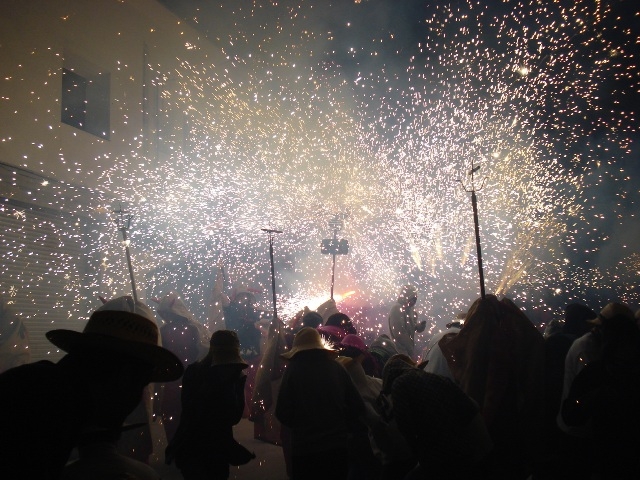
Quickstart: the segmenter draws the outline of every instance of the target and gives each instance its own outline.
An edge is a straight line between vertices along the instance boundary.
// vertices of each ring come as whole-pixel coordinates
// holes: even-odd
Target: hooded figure
[[[386,365],[383,374],[383,385],[382,392],[390,397],[391,416],[416,455],[420,465],[411,478],[456,479],[465,479],[488,478],[488,458],[493,446],[481,415],[479,406],[450,380],[439,375],[425,372],[412,364],[408,358],[400,355],[393,357]]]
[[[229,465],[244,465],[256,456],[236,442],[233,436],[233,428],[241,419],[245,404],[244,389],[246,378],[244,371],[249,365],[240,357],[240,344],[236,332],[228,330],[218,330],[211,335],[209,352],[205,358],[187,367],[182,380],[182,412],[179,427],[166,450],[166,463],[171,463],[174,459],[185,480],[198,479],[224,480],[229,477]]]
[[[259,313],[255,307],[256,299],[254,294],[248,291],[241,291],[236,294],[230,304],[224,308],[224,316],[226,328],[237,332],[239,338],[241,351],[248,358],[255,357],[261,354],[261,330],[255,325],[260,319]]]
[[[127,416],[140,402],[144,387],[151,382],[175,380],[182,375],[183,367],[179,359],[169,351],[159,346],[159,333],[152,311],[143,303],[126,296],[108,301],[92,314],[82,332],[60,329],[47,332],[46,336],[55,346],[68,353],[58,362],[41,361],[13,368],[0,375],[0,410],[3,414],[2,433],[0,437],[0,460],[3,478],[59,478],[72,449],[86,432],[119,429]],[[26,412],[15,416],[14,412]]]
[[[426,321],[418,322],[416,313],[414,307],[417,301],[417,291],[415,287],[410,285],[406,285],[402,287],[396,303],[392,308],[388,318],[390,334],[396,345],[398,352],[413,358],[414,354],[414,337],[416,332],[421,333],[426,328]]]

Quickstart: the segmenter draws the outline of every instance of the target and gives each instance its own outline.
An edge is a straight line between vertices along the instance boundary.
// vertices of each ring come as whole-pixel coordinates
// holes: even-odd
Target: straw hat
[[[238,337],[235,331],[227,330],[218,330],[212,334],[210,341],[210,350],[212,357],[212,365],[240,365],[244,369],[250,366],[240,357],[240,345]]]
[[[159,346],[159,332],[152,310],[140,301],[135,302],[131,296],[123,296],[108,301],[94,312],[91,316],[82,332],[63,329],[52,330],[45,334],[49,341],[64,351],[70,353],[80,350],[97,350],[118,353],[136,358],[153,366],[151,382],[158,382],[172,381],[180,378],[184,370],[182,363],[175,355],[168,350]]]
[[[281,354],[281,358],[289,359],[293,358],[298,352],[309,350],[326,350],[330,352],[336,352],[333,348],[326,346],[318,330],[311,327],[304,327],[295,335],[291,351]]]

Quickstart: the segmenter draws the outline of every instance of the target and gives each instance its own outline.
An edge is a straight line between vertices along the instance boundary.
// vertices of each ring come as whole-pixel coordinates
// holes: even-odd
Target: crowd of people
[[[542,333],[512,300],[486,295],[427,341],[424,350],[416,352],[416,335],[424,334],[426,323],[414,310],[419,292],[406,284],[389,312],[387,330],[368,343],[363,332],[331,299],[315,311],[305,308],[290,323],[271,322],[268,337],[261,342],[251,295],[245,291],[222,305],[223,322],[210,329],[196,319],[175,293],[156,300],[156,311],[126,295],[105,302],[92,313],[82,332],[58,329],[47,333],[48,340],[67,354],[59,361],[22,362],[0,373],[0,411],[3,415],[0,443],[2,478],[120,478],[159,479],[147,458],[128,454],[120,445],[127,432],[144,430],[146,422],[132,423],[131,414],[141,407],[161,421],[168,441],[164,461],[175,464],[185,480],[229,479],[231,465],[245,465],[256,456],[234,439],[233,428],[245,416],[258,424],[270,413],[278,424],[276,443],[282,447],[287,476],[292,480],[334,479],[363,480],[469,479],[640,479],[640,414],[640,314],[623,303],[612,302],[597,312],[585,304],[567,304],[563,320],[552,321]],[[248,356],[258,367],[252,376]],[[146,406],[145,398],[153,398],[153,407]]]

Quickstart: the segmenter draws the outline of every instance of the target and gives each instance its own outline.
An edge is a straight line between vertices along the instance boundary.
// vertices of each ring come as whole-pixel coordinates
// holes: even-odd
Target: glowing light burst
[[[515,293],[536,304],[558,286],[547,281],[566,269],[565,255],[572,247],[567,225],[584,217],[582,182],[596,155],[582,149],[583,139],[596,133],[627,149],[636,130],[632,112],[605,112],[598,96],[602,83],[614,76],[631,75],[618,60],[634,40],[628,31],[613,39],[605,33],[616,28],[616,20],[604,3],[580,1],[549,5],[532,1],[509,2],[493,9],[473,1],[438,7],[425,20],[422,38],[406,50],[396,49],[391,32],[375,33],[348,51],[354,62],[348,67],[332,53],[318,54],[314,47],[333,41],[335,33],[312,23],[313,8],[285,8],[266,1],[236,12],[238,22],[223,48],[232,66],[229,70],[185,64],[175,75],[180,88],[164,91],[165,104],[190,116],[189,145],[173,144],[170,161],[145,171],[120,191],[138,206],[132,240],[151,289],[161,289],[174,282],[182,285],[185,298],[204,303],[218,259],[226,260],[231,277],[253,283],[269,292],[267,241],[260,229],[270,225],[285,230],[276,240],[279,290],[285,314],[293,314],[303,300],[329,296],[330,259],[319,252],[320,240],[332,234],[327,222],[336,212],[345,214],[345,226],[339,237],[350,239],[351,253],[338,259],[336,284],[340,291],[354,290],[368,303],[393,302],[398,286],[410,281],[422,286],[421,308],[435,319],[450,319],[478,296],[471,203],[459,180],[468,185],[471,162],[482,166],[477,175],[480,223],[488,291],[503,294]],[[254,25],[267,10],[282,21],[249,51],[249,37],[239,25]],[[372,63],[360,59],[367,55],[381,59]],[[561,279],[572,284],[575,278],[568,274]],[[357,2],[352,8],[366,7],[368,2]]]

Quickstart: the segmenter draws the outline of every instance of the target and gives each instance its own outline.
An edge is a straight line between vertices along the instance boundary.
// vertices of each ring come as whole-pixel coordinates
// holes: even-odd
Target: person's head
[[[82,374],[82,380],[93,395],[94,407],[108,425],[120,424],[141,399],[142,389],[151,382],[171,381],[180,378],[183,372],[183,365],[174,354],[158,345],[159,339],[159,331],[151,309],[141,302],[134,302],[130,296],[116,298],[107,302],[95,311],[90,317],[82,332],[63,329],[49,331],[46,335],[51,342],[62,350],[68,353],[69,363],[74,363]]]
[[[211,359],[211,365],[215,366],[220,365],[235,365],[243,369],[248,368],[248,364],[240,357],[240,343],[236,332],[229,330],[218,330],[211,335],[210,342],[210,348],[208,357]]]
[[[335,326],[340,328],[344,330],[346,334],[358,334],[349,316],[343,313],[339,312],[330,315],[325,324],[325,326]]]
[[[396,354],[391,357],[384,367],[383,372],[383,382],[382,391],[387,394],[390,393],[394,382],[399,376],[409,370],[417,367],[416,363],[408,356],[404,354]]]
[[[314,311],[307,311],[302,317],[300,321],[301,328],[308,327],[314,328],[318,328],[323,323],[323,319],[321,315]]]
[[[625,336],[635,333],[636,327],[633,311],[626,305],[615,302],[611,302],[605,306],[595,318],[589,321],[589,323],[596,326],[602,334],[603,342],[608,343],[615,342]]]
[[[588,332],[593,326],[588,322],[594,319],[598,316],[592,309],[585,305],[577,303],[572,303],[567,305],[565,312],[565,321],[562,330],[563,333],[577,336],[581,336]]]
[[[282,354],[281,357],[288,360],[293,359],[302,352],[313,351],[324,351],[335,355],[336,351],[324,342],[318,330],[310,327],[305,327],[295,334],[291,350]]]
[[[545,339],[557,334],[563,332],[564,328],[564,322],[556,318],[549,321],[544,330],[543,336]]]
[[[397,302],[403,305],[408,307],[412,307],[416,304],[417,300],[417,290],[414,286],[410,285],[405,285],[401,288]]]
[[[335,346],[337,346],[341,341],[347,334],[346,330],[340,326],[330,325],[320,325],[317,329],[322,339],[328,344]]]
[[[589,324],[594,325],[605,331],[608,329],[614,328],[620,323],[624,324],[633,323],[635,322],[634,313],[627,305],[616,302],[611,302],[604,307],[598,314],[588,321]]]
[[[256,299],[253,293],[244,291],[245,292],[240,292],[236,294],[233,300],[233,303],[242,308],[253,308],[256,302]]]
[[[368,350],[366,345],[364,341],[358,336],[354,334],[348,334],[339,342],[338,346],[339,354],[342,356],[356,359],[364,357]]]

